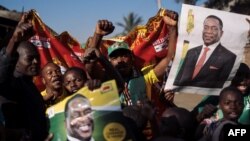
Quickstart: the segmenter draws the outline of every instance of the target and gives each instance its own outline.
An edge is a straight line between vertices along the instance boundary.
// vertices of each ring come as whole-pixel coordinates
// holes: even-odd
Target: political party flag
[[[167,15],[168,10],[160,8],[156,15],[152,17],[147,21],[146,25],[139,25],[137,26],[130,32],[125,36],[119,36],[105,39],[102,41],[101,48],[102,53],[106,53],[107,55],[107,48],[113,44],[115,42],[121,42],[123,41],[127,43],[135,56],[135,66],[140,69],[148,65],[158,63],[161,59],[167,55],[168,46],[169,40],[169,31],[167,27],[167,25],[164,21],[164,17],[168,16]],[[152,88],[151,90],[153,94],[147,97],[158,107],[164,107],[164,103],[159,100],[159,90],[156,88]],[[162,109],[159,110],[162,111]]]
[[[55,37],[62,43],[62,44],[68,48],[72,49],[75,55],[82,61],[84,53],[84,49],[82,47],[81,49],[81,44],[66,31],[63,32],[59,35]],[[82,64],[83,63],[79,64],[82,68]],[[78,61],[77,64],[79,63]]]
[[[65,70],[69,67],[76,66],[81,68],[85,68],[84,67],[82,63],[79,58],[79,57],[83,56],[84,51],[81,47],[80,43],[79,43],[71,36],[70,36],[68,32],[63,32],[63,33],[59,35],[56,33],[44,23],[35,11],[32,11],[31,13],[33,28],[34,26],[35,35],[29,40],[36,46],[37,46],[40,56],[41,62],[41,69],[46,64],[53,61],[56,64],[60,66],[62,72],[67,71]],[[35,78],[34,79],[35,83],[40,90],[43,90],[44,88],[43,84],[41,82],[40,76],[39,76]]]
[[[143,66],[151,64],[157,62],[157,60],[166,56],[168,47],[169,37],[167,25],[163,20],[163,16],[167,16],[167,10],[161,8],[155,16],[150,18],[146,24],[147,25],[139,25],[137,26],[130,32],[125,36],[121,36],[105,39],[103,41],[103,47],[106,48],[116,41],[124,41],[128,43],[136,58],[135,59],[135,63],[138,68],[142,68]]]

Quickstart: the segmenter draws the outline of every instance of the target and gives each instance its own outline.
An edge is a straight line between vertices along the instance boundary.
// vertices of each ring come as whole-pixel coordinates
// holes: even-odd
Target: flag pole
[[[162,6],[161,5],[161,0],[157,0],[157,5],[159,10]]]

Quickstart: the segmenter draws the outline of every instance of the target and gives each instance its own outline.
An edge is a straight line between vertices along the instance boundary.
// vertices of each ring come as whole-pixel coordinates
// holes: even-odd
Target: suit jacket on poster
[[[197,75],[197,76],[192,79],[192,77],[195,67],[197,61],[201,52],[203,46],[199,46],[189,50],[179,71],[175,79],[174,84],[174,85],[181,86],[193,86],[197,87],[214,88],[222,88],[230,73],[234,65],[234,63],[236,59],[236,55],[230,51],[220,44],[215,48],[215,49],[211,55],[202,67],[200,71]]]

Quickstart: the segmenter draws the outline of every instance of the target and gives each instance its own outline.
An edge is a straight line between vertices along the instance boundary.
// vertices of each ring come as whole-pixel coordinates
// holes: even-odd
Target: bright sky
[[[118,21],[123,23],[123,17],[128,15],[129,12],[133,12],[144,19],[142,24],[145,24],[149,18],[154,16],[158,12],[157,0],[0,0],[0,4],[7,8],[12,10],[22,11],[23,7],[25,12],[31,9],[35,9],[39,14],[41,18],[45,23],[59,34],[64,31],[67,31],[75,38],[81,43],[84,43],[89,36],[92,36],[97,22],[100,19],[106,19],[111,21],[116,27],[114,32],[109,36],[112,36],[123,31],[121,27],[115,25]],[[175,0],[161,0],[162,7],[168,9],[173,10],[180,13],[181,9],[181,4],[175,3]],[[196,5],[202,5],[200,4],[206,0],[199,0],[202,1]]]

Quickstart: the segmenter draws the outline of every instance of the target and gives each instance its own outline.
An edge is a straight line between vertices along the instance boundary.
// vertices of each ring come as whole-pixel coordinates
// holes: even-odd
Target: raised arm
[[[167,16],[164,16],[163,19],[166,24],[167,24],[169,33],[169,39],[168,50],[168,54],[154,67],[154,71],[157,77],[157,78],[161,78],[164,74],[167,67],[169,63],[173,58],[175,53],[175,49],[177,37],[177,24],[178,16],[176,12],[168,11],[167,12]]]
[[[10,73],[9,71],[11,64],[12,59],[13,61],[13,57],[16,52],[17,47],[20,42],[23,41],[28,40],[33,34],[33,30],[30,18],[29,13],[24,13],[15,30],[7,45],[7,47],[2,49],[0,53],[0,83],[3,83],[7,78],[8,80],[9,75],[12,75],[11,71]],[[19,56],[14,56],[17,57]],[[13,63],[12,65],[14,65]]]
[[[107,20],[99,20],[96,25],[95,30],[93,37],[89,37],[87,44],[88,47],[87,48],[85,51],[83,61],[84,59],[84,62],[85,68],[88,74],[91,79],[99,79],[103,81],[104,72],[102,70],[103,68],[96,62],[98,61],[92,61],[97,59],[92,59],[93,55],[91,55],[91,51],[92,53],[93,49],[88,49],[89,48],[93,48],[98,49],[98,53],[97,51],[93,51],[97,53],[97,55],[98,55],[100,51],[100,46],[103,36],[107,35],[113,32],[114,28],[113,23]],[[96,58],[95,56],[94,58]]]
[[[99,48],[100,46],[100,44],[102,40],[103,36],[105,36],[113,32],[115,28],[112,23],[113,22],[111,22],[107,20],[99,20],[97,23],[94,34],[89,45],[91,46],[89,47]]]
[[[34,32],[33,31],[33,27],[31,22],[30,13],[32,11],[27,12],[29,13],[24,13],[21,18],[21,19],[18,24],[8,44],[6,48],[6,55],[10,56],[13,55],[13,54],[16,50],[17,45],[22,41],[26,41],[32,36]]]

